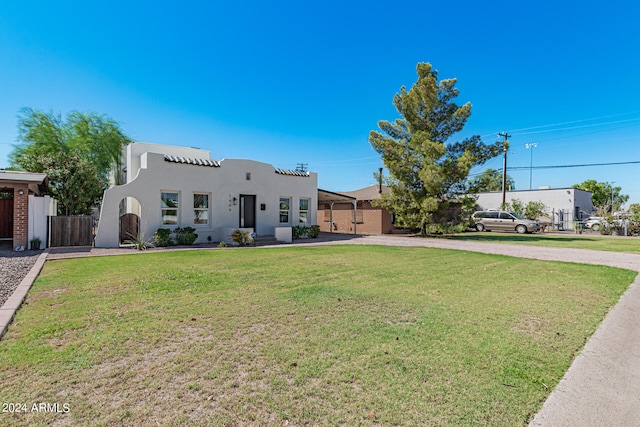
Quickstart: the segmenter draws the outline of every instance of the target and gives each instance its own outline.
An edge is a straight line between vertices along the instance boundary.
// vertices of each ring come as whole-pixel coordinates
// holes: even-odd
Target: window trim
[[[161,190],[160,204],[161,212],[161,224],[164,226],[178,226],[180,218],[180,203],[181,195],[180,191],[174,190]],[[176,195],[176,207],[163,207],[163,196],[166,194]],[[175,222],[165,222],[165,211],[175,211]]]
[[[194,226],[201,227],[206,227],[211,225],[211,193],[207,192],[193,192],[193,222]],[[206,223],[196,223],[196,212],[207,212],[207,218]],[[206,208],[200,208],[196,207],[196,196],[206,196]]]
[[[309,224],[309,216],[311,203],[311,199],[309,198],[301,198],[299,199],[298,208],[298,214],[299,223],[304,224]],[[307,202],[307,206],[306,210],[302,210],[302,204],[303,200]],[[305,216],[305,221],[302,220],[303,214],[304,213],[305,213],[304,218]]]
[[[279,216],[279,224],[290,224],[291,222],[291,207],[292,197],[284,196],[280,196],[278,205],[279,209],[278,208]],[[285,210],[281,208],[283,200],[287,200],[287,209]],[[287,217],[287,221],[282,221],[282,215],[286,212]]]

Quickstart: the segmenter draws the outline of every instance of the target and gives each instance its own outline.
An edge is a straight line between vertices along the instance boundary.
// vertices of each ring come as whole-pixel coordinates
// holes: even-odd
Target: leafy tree
[[[479,175],[469,180],[469,193],[474,194],[484,192],[493,192],[502,190],[503,173],[495,169],[489,168]],[[507,174],[506,181],[507,187],[506,185],[507,190],[511,191],[515,190],[515,182],[513,178]]]
[[[482,164],[499,153],[502,144],[485,145],[478,136],[473,136],[460,142],[448,143],[449,138],[462,129],[471,112],[471,103],[459,106],[453,102],[459,91],[455,88],[456,78],[438,81],[436,72],[429,63],[418,63],[417,68],[418,79],[408,92],[403,85],[392,101],[401,117],[393,122],[384,120],[377,123],[382,132],[370,131],[369,142],[380,155],[391,176],[384,179],[392,191],[388,194],[383,194],[377,205],[393,211],[400,226],[420,229],[422,236],[426,235],[427,229],[437,232],[443,232],[461,216],[452,206],[452,199],[466,191],[468,173],[472,167]]]
[[[99,172],[95,165],[89,162],[88,159],[77,154],[69,154],[61,151],[52,154],[38,155],[22,158],[25,169],[35,172],[42,172],[47,174],[49,185],[49,191],[58,203],[58,215],[88,215],[99,200],[107,186],[105,179]]]
[[[26,170],[31,158],[38,155],[54,154],[62,151],[70,154],[75,153],[88,159],[97,169],[100,174],[107,180],[111,173],[116,184],[124,183],[124,176],[122,172],[122,150],[131,140],[124,133],[117,122],[108,116],[94,113],[72,112],[63,120],[60,114],[47,113],[29,108],[23,108],[20,112],[18,118],[18,136],[21,144],[15,146],[10,156],[11,164]]]
[[[533,201],[529,202],[525,205],[523,202],[518,199],[512,199],[510,203],[506,203],[503,207],[503,210],[515,213],[525,218],[533,220],[537,220],[540,216],[544,214],[544,210],[546,209],[546,205],[539,201]]]
[[[574,184],[573,187],[574,188],[592,192],[592,203],[601,214],[611,213],[612,209],[611,208],[612,196],[613,194],[614,204],[613,210],[617,211],[621,210],[622,205],[628,201],[629,197],[630,196],[621,194],[620,195],[621,187],[612,187],[611,183],[603,182],[598,182],[595,180],[587,180],[579,184]]]

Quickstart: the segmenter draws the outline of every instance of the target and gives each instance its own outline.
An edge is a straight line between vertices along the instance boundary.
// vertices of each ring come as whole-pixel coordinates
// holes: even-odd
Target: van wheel
[[[476,224],[476,230],[479,232],[483,232],[485,229],[484,225],[479,223],[480,224]]]
[[[527,229],[525,225],[518,225],[516,228],[517,233],[522,234],[526,233],[527,231]]]
[[[593,231],[599,231],[600,229],[600,228],[599,224],[593,224],[591,228],[592,228]]]

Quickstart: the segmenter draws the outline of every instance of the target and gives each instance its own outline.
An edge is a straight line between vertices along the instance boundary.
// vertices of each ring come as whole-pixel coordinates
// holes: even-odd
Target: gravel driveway
[[[37,260],[42,251],[30,251],[18,252],[11,250],[0,250],[0,308],[3,305],[30,270]]]

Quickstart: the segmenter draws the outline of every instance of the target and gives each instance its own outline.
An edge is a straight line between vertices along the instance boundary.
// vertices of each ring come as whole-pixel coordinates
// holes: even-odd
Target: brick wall
[[[14,189],[14,205],[13,240],[13,245],[15,247],[21,246],[28,250],[28,188],[26,184],[24,185],[17,185]],[[22,189],[23,195],[19,194]]]
[[[367,201],[358,202],[356,232],[359,234],[387,234],[392,232],[393,227],[390,213],[380,208],[375,208]],[[352,203],[335,203],[333,206],[333,213],[332,218],[334,225],[333,232],[350,233],[354,232],[353,225],[354,215]],[[322,231],[330,232],[330,205],[319,204],[318,209],[318,223]]]

